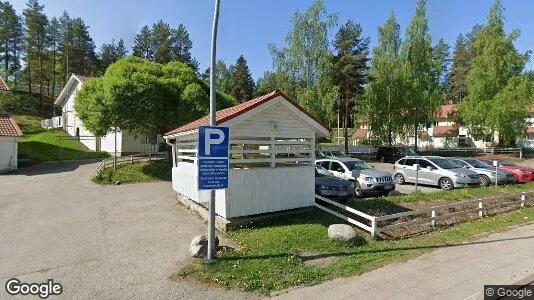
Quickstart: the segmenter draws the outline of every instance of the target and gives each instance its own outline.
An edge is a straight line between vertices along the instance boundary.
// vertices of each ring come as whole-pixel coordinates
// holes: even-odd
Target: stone
[[[350,225],[342,224],[333,224],[328,227],[328,235],[330,239],[340,240],[349,242],[349,241],[353,240],[356,236],[356,235],[353,229]]]
[[[204,235],[198,235],[194,237],[190,244],[190,254],[192,257],[199,258],[205,258],[207,255],[208,242],[208,238],[207,235],[203,234]],[[217,235],[215,238],[215,248],[217,249],[219,245],[219,239]]]

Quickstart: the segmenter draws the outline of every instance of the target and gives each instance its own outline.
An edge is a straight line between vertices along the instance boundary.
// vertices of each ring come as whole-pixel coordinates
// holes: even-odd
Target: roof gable
[[[13,119],[11,115],[6,113],[0,112],[0,136],[7,137],[19,137],[23,136],[23,134],[20,128],[14,119]]]
[[[9,87],[3,78],[0,75],[0,91],[10,91],[10,88]]]
[[[216,116],[216,123],[219,125],[236,118],[278,97],[281,97],[297,109],[303,113],[314,122],[328,132],[330,131],[329,127],[323,124],[316,118],[295,102],[291,100],[280,91],[277,90],[232,107],[217,111]],[[178,134],[190,131],[197,130],[199,126],[209,125],[209,115],[170,131],[164,135],[167,137]]]
[[[90,77],[74,74],[73,73],[67,82],[54,102],[55,105],[63,106],[68,99],[75,85],[79,83],[83,85],[87,81],[92,78]]]

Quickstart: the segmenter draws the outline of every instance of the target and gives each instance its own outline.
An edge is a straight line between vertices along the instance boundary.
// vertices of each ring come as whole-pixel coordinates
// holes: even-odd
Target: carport
[[[230,158],[229,189],[216,191],[216,214],[226,219],[260,214],[310,206],[314,206],[314,179],[315,141],[317,137],[327,137],[330,129],[278,90],[233,107],[218,111],[216,116],[217,126],[230,126]],[[207,116],[166,133],[164,137],[172,147],[173,162],[172,175],[173,189],[188,200],[201,204],[209,201],[209,192],[197,190],[197,146],[198,126],[210,124]]]

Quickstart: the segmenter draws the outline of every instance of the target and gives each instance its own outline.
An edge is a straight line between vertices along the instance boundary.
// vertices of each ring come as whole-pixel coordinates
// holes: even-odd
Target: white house
[[[289,99],[281,91],[275,91],[241,104],[216,112],[217,125],[230,127],[230,158],[229,189],[216,191],[216,214],[223,218],[228,219],[303,207],[313,206],[315,190],[314,182],[315,138],[329,136],[329,129],[297,104]],[[209,193],[197,190],[198,173],[196,160],[198,127],[209,124],[209,117],[205,117],[166,133],[164,137],[168,144],[172,145],[173,155],[172,181],[174,190],[191,201],[203,204],[209,200]]]
[[[104,151],[113,154],[115,150],[115,140],[116,142],[118,155],[129,153],[156,153],[158,149],[158,144],[162,139],[161,135],[145,136],[147,135],[134,135],[118,130],[117,132],[111,131],[104,136],[100,137],[95,136],[85,128],[83,124],[74,111],[74,100],[78,91],[81,89],[82,85],[90,79],[89,77],[73,74],[69,79],[53,104],[61,107],[62,115],[59,120],[56,118],[48,120],[44,120],[42,126],[46,128],[60,126],[70,135],[79,139],[89,150],[96,151]]]
[[[18,142],[20,138],[24,135],[14,119],[9,114],[0,112],[0,173],[5,172],[16,169],[18,161],[17,159],[18,147]]]

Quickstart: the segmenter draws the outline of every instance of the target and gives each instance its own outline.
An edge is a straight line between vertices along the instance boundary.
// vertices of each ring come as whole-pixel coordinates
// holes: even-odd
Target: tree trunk
[[[53,70],[52,77],[52,99],[55,100],[55,96],[56,80],[56,54],[57,52],[56,45],[54,45],[53,56],[53,67],[52,72]]]
[[[415,134],[414,139],[415,143],[414,148],[416,150],[414,150],[417,154],[418,148],[418,124],[416,124],[415,127]]]
[[[41,105],[42,112],[44,115],[45,111],[44,100],[43,81],[43,63],[42,54],[40,54],[39,57],[39,86]]]
[[[28,87],[30,94],[32,91],[32,84],[31,69],[31,65],[29,57],[28,59],[27,71],[28,73]]]
[[[348,156],[349,151],[348,150],[348,128],[349,104],[348,93],[346,93],[345,100],[344,122],[343,127],[344,125],[344,138],[345,152]]]
[[[392,134],[391,117],[391,92],[389,86],[388,89],[388,146],[392,146]]]

